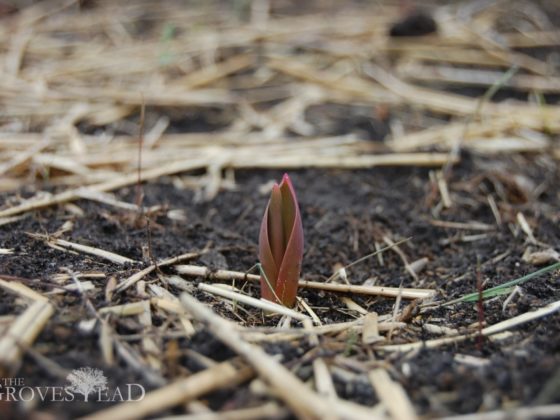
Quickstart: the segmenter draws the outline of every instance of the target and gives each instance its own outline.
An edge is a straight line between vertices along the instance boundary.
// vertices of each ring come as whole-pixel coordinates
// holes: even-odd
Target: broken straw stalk
[[[307,281],[299,279],[298,286],[304,288],[319,289],[333,292],[344,293],[351,293],[389,297],[395,297],[400,296],[405,299],[424,299],[429,298],[435,295],[435,291],[428,289],[404,288],[377,286],[370,286],[350,285]],[[190,276],[203,277],[208,280],[231,281],[231,280],[260,281],[260,276],[235,271],[225,270],[217,270],[213,271],[206,267],[193,265],[175,265],[174,267],[177,273]]]

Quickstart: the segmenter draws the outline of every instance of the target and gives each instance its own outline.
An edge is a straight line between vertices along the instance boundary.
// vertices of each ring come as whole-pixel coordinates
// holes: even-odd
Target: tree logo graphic
[[[66,389],[72,392],[80,393],[84,395],[84,401],[88,402],[88,396],[93,392],[98,392],[107,389],[107,379],[104,375],[102,370],[88,367],[81,367],[83,368],[73,370],[66,378],[70,383],[70,385],[66,386]]]

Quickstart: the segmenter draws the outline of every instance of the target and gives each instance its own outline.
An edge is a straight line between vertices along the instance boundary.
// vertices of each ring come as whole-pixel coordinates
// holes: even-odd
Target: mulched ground
[[[386,240],[410,239],[399,246],[409,264],[426,259],[415,279],[405,268],[402,256],[391,249],[346,269],[348,283],[429,289],[436,291],[435,303],[403,301],[397,317],[407,323],[379,345],[365,345],[355,330],[320,336],[318,346],[306,338],[260,343],[266,353],[275,356],[302,381],[314,381],[313,360],[324,359],[338,397],[369,407],[380,402],[367,375],[372,367],[383,367],[404,389],[418,415],[430,418],[560,403],[560,316],[558,312],[509,330],[506,335],[474,339],[410,352],[385,352],[381,347],[439,338],[452,330],[462,335],[560,301],[560,274],[555,270],[523,284],[512,297],[502,296],[479,303],[459,303],[443,307],[441,303],[518,278],[541,268],[527,259],[536,251],[560,249],[560,177],[557,127],[551,123],[551,133],[527,127],[526,138],[549,141],[531,152],[512,153],[508,144],[490,154],[467,138],[458,160],[445,174],[452,206],[442,206],[441,192],[434,180],[434,170],[407,165],[361,169],[289,169],[298,196],[306,238],[302,278],[323,283],[339,269],[384,246]],[[167,281],[176,274],[172,266],[162,267],[122,293],[107,292],[110,284],[123,281],[153,262],[191,252],[202,252],[187,263],[211,268],[246,272],[256,264],[258,232],[272,182],[280,180],[284,171],[275,169],[220,168],[223,182],[216,197],[205,201],[206,173],[203,169],[158,177],[142,185],[143,206],[153,209],[147,215],[91,200],[81,199],[28,212],[15,221],[0,218],[0,278],[48,295],[56,310],[31,347],[25,350],[21,366],[8,376],[25,378],[25,385],[36,387],[65,386],[68,372],[86,366],[103,370],[111,389],[135,382],[149,391],[208,368],[214,362],[230,360],[236,355],[201,324],[195,323],[196,332],[188,337],[177,326],[177,317],[152,306],[149,328],[136,317],[104,315],[115,339],[115,362],[109,365],[101,347],[101,328],[86,325],[94,310],[154,298],[153,285],[178,297],[183,290]],[[465,113],[450,100],[446,116],[406,104],[410,96],[376,104],[336,96],[355,85],[328,81],[323,88],[334,96],[302,107],[302,119],[313,128],[312,136],[325,137],[353,134],[364,142],[352,153],[394,152],[385,141],[400,131],[390,121],[402,123],[405,134],[440,126]],[[150,128],[163,117],[169,118],[165,133],[217,133],[217,143],[222,132],[242,121],[241,136],[271,126],[258,120],[282,101],[295,82],[282,71],[273,77],[248,66],[216,80],[219,89],[255,96],[275,93],[270,100],[255,100],[254,115],[240,104],[220,103],[212,107],[214,91],[203,105],[174,105],[176,85],[169,85],[160,98],[147,95],[146,127]],[[361,310],[392,316],[396,299],[301,288],[299,293],[325,325],[362,318]],[[0,210],[9,209],[36,195],[64,191],[68,173],[56,167],[43,170],[21,164],[13,167],[0,196]],[[95,116],[105,99],[117,116],[106,117],[110,122],[72,121],[80,135],[137,135],[139,98],[124,100],[109,89],[89,111]],[[71,419],[111,406],[111,402],[78,402],[34,401],[24,405],[0,401],[0,418]],[[277,327],[281,318],[247,306],[237,305],[196,289],[199,283],[214,280],[184,276],[192,294],[222,316],[248,328]],[[274,399],[253,380],[236,387],[216,390],[196,400],[215,412],[258,406]],[[335,58],[332,75],[351,73],[344,62],[337,69],[339,49],[361,37],[343,30],[338,44],[318,30],[317,39],[301,40],[307,59],[322,47]],[[140,262],[120,265],[93,255],[52,247],[52,237],[105,250]],[[129,35],[138,39],[154,37],[165,46],[159,28],[140,8],[126,24]],[[309,16],[318,11],[340,12],[336,5],[311,2],[302,10],[290,2],[274,2],[273,13],[283,18]],[[25,310],[28,302],[0,289],[1,330]],[[35,135],[45,128],[39,99],[32,97],[1,122],[8,124],[22,110],[30,112],[30,132]],[[280,128],[289,146],[306,139],[300,120],[289,113],[291,123]],[[92,282],[92,289],[60,292],[60,275],[86,275],[79,280]],[[479,98],[489,86],[457,86],[435,83],[441,92],[458,92],[466,98]],[[533,100],[532,94],[509,86],[499,90],[492,101]],[[139,185],[131,185],[110,192],[122,203],[137,203]],[[137,150],[131,150],[129,160],[96,168],[133,173]],[[555,47],[515,49],[540,60],[553,60]],[[177,405],[153,414],[159,416],[197,412],[202,406]],[[504,15],[495,22],[504,33],[520,29],[516,18]],[[223,6],[218,24],[229,24],[228,13],[239,13],[238,20],[248,19],[249,9],[230,10]],[[279,52],[288,47],[298,63],[299,46],[280,32]],[[146,165],[165,165],[151,158],[168,145],[163,139],[158,147],[146,151]],[[245,294],[260,296],[256,282],[235,282]],[[257,64],[262,60],[259,39],[245,46]],[[419,151],[449,151],[451,145],[440,139]],[[552,19],[557,7],[544,0],[535,6]],[[554,86],[539,98],[552,106],[559,101]],[[57,103],[53,119],[67,115],[69,104]],[[486,140],[517,135],[510,127]],[[2,162],[10,163],[16,154],[3,149]],[[237,46],[224,49],[224,60],[238,53]],[[171,148],[171,153],[189,153],[189,138],[184,138],[186,149]],[[104,7],[86,1],[82,13]],[[384,65],[397,58],[390,45]],[[127,47],[117,28],[110,36]],[[293,418],[292,412],[279,410],[276,417]],[[309,69],[296,83],[311,82]],[[349,307],[341,298],[349,298],[362,309]],[[132,361],[117,350],[125,348],[134,356]],[[60,96],[73,105],[73,92]],[[166,1],[165,17],[176,4]],[[156,347],[147,349],[145,337],[151,338]],[[27,53],[39,60],[38,47]],[[196,56],[196,66],[203,66],[205,58]],[[113,69],[109,65],[103,71],[107,80]],[[474,128],[484,127],[485,121],[473,121]],[[84,142],[97,153],[99,144]],[[74,38],[54,31],[61,40]],[[536,66],[530,61],[521,74]],[[526,12],[538,22],[544,17]],[[23,60],[22,70],[34,65]]]
[[[431,188],[427,169],[388,169],[353,171],[293,171],[291,175],[298,192],[305,231],[306,245],[303,278],[322,281],[331,275],[336,262],[345,265],[375,250],[374,241],[382,242],[383,235],[399,238],[412,237],[402,248],[411,262],[424,257],[429,260],[416,285],[395,253],[384,252],[382,266],[373,258],[348,270],[349,280],[354,285],[373,277],[380,285],[434,288],[447,300],[476,290],[476,268],[478,264],[486,288],[536,270],[520,259],[528,245],[526,236],[515,225],[515,214],[521,210],[530,222],[539,241],[557,245],[560,239],[560,231],[555,203],[559,198],[558,170],[530,156],[496,161],[463,156],[461,164],[454,168],[449,187],[456,205],[441,212],[439,220],[475,221],[495,226],[495,219],[485,197],[502,187],[509,194],[519,193],[500,181],[499,173],[482,168],[503,166],[502,174],[514,173],[535,185],[545,185],[542,194],[520,203],[516,194],[501,202],[504,223],[473,241],[467,239],[476,232],[432,226],[433,215],[428,204]],[[464,343],[402,355],[392,355],[386,360],[421,414],[437,415],[497,409],[512,404],[531,404],[537,401],[560,360],[557,336],[560,329],[559,314],[517,328],[511,338],[498,342],[470,340]],[[164,211],[154,216],[151,228],[152,253],[158,259],[209,247],[213,252],[194,262],[217,268],[245,271],[256,262],[258,227],[268,197],[258,192],[261,185],[282,175],[277,171],[237,171],[235,191],[223,191],[210,203],[194,203],[192,191],[178,190],[166,179],[145,185],[145,204],[183,210],[187,220],[180,222],[170,220]],[[81,217],[72,216],[64,207],[36,212],[20,222],[1,227],[2,247],[13,248],[15,254],[3,256],[3,273],[22,278],[35,289],[46,292],[54,287],[49,279],[64,267],[75,272],[95,271],[122,278],[134,271],[87,257],[53,249],[25,233],[53,234],[68,220],[75,222],[73,230],[61,237],[142,261],[142,250],[148,244],[146,228],[135,226],[135,214],[80,200],[75,203],[85,214]],[[57,314],[36,341],[35,350],[68,369],[85,365],[103,368],[113,384],[144,382],[121,363],[108,370],[100,357],[97,332],[79,333],[78,323],[89,315],[80,295],[69,293],[57,302]],[[522,286],[522,294],[503,308],[503,297],[484,302],[484,320],[490,325],[559,299],[560,278],[555,274],[539,278]],[[394,336],[395,343],[435,337],[422,328],[427,322],[460,329],[479,321],[476,305],[467,303],[432,310],[412,318],[408,327]],[[301,296],[309,302],[324,323],[353,320],[357,314],[347,309],[334,294],[302,289]],[[340,397],[368,405],[376,403],[375,395],[364,374],[356,374],[353,379],[333,377]],[[232,353],[202,330],[189,339],[179,339],[179,347],[192,349],[215,360],[224,360]],[[271,354],[281,353],[286,361],[319,352],[334,363],[338,350],[326,339],[319,350],[281,342],[265,347]],[[58,381],[32,357],[26,356],[20,374],[29,384],[49,386]],[[236,390],[209,396],[212,409],[233,408],[252,399],[246,386]],[[390,313],[394,300],[353,295],[354,301],[371,312]],[[38,409],[73,416],[99,408],[95,405],[43,405]],[[371,354],[359,341],[350,344],[344,355],[362,361],[370,360]],[[141,326],[115,319],[115,330],[124,337],[141,331]],[[246,325],[263,325],[259,311],[249,309],[248,315],[240,313],[236,320]],[[215,309],[231,318],[231,313],[207,294],[196,292],[198,299],[215,304]],[[183,355],[175,368],[196,371],[202,367]],[[478,368],[456,360],[456,354],[475,356],[483,362]],[[10,296],[2,295],[2,314],[12,314],[16,304]],[[295,371],[300,378],[309,379],[311,357]],[[116,297],[112,305],[135,300],[135,290]],[[133,187],[118,191],[119,197],[130,202],[134,195]],[[98,294],[91,294],[98,309],[106,305]],[[245,291],[258,297],[258,289],[250,285]],[[155,316],[154,326],[165,322],[165,317]],[[495,264],[491,260],[507,251],[507,255]],[[93,282],[102,290],[107,278]],[[556,392],[546,403],[560,402]],[[265,319],[265,324],[275,325],[274,319]],[[180,292],[169,286],[171,293]]]

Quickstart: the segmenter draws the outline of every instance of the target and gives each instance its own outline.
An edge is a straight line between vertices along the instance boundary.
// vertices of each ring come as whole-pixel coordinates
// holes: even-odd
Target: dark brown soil
[[[157,343],[162,370],[155,372],[116,353],[114,365],[105,364],[100,345],[100,328],[83,328],[94,310],[148,299],[134,286],[107,299],[104,292],[110,280],[120,282],[156,261],[190,252],[207,251],[189,264],[246,272],[256,265],[259,227],[272,181],[280,181],[282,170],[235,170],[235,187],[222,189],[214,199],[204,202],[195,187],[180,187],[184,176],[200,181],[203,171],[164,176],[143,185],[143,205],[159,208],[145,216],[86,199],[25,213],[23,218],[0,226],[0,276],[48,295],[59,286],[55,276],[69,272],[100,275],[89,279],[96,288],[83,294],[75,290],[50,296],[57,310],[10,376],[24,379],[26,387],[65,387],[69,370],[86,367],[102,369],[111,389],[139,383],[148,392],[237,355],[196,321],[197,332],[189,337],[174,329],[173,316],[154,307],[150,335],[136,317],[107,316],[107,322],[118,343],[140,359],[149,357],[140,345],[147,335]],[[484,290],[540,269],[522,258],[533,250],[560,249],[560,176],[557,133],[519,126],[497,136],[546,137],[551,152],[476,155],[463,150],[457,164],[446,174],[452,207],[441,208],[439,190],[430,179],[430,169],[407,167],[382,167],[365,170],[305,169],[289,171],[301,206],[305,238],[302,278],[323,282],[337,269],[374,252],[386,236],[394,241],[411,238],[399,246],[410,263],[426,257],[427,264],[413,280],[396,251],[390,250],[348,268],[349,283],[433,289],[439,304],[476,291],[479,278]],[[327,92],[326,100],[303,107],[301,119],[312,128],[313,138],[353,134],[365,141],[371,153],[394,153],[384,140],[398,132],[390,123],[402,124],[404,134],[422,131],[436,125],[470,120],[462,111],[437,111],[402,94],[395,106],[370,99],[362,104],[359,93],[346,99],[347,87],[323,86],[322,75],[350,75],[374,88],[386,87],[363,72],[363,64],[377,64],[398,75],[397,63],[414,45],[398,53],[389,48],[379,58],[372,53],[378,33],[361,38],[346,27],[331,44],[319,31],[301,39],[256,37],[246,45],[217,49],[216,57],[196,56],[158,74],[169,96],[174,83],[215,59],[219,63],[241,52],[252,57],[254,64],[198,87],[232,92],[238,103],[173,106],[173,101],[148,105],[145,124],[147,131],[163,116],[170,121],[165,133],[230,133],[240,121],[248,124],[246,133],[253,136],[263,127],[242,115],[248,103],[261,117],[288,98],[299,98],[291,90],[315,83]],[[318,347],[306,339],[261,344],[304,382],[313,378],[312,362],[320,356],[328,365],[339,397],[370,407],[379,402],[368,377],[368,370],[381,365],[404,388],[417,413],[425,418],[560,403],[560,312],[510,329],[508,337],[477,339],[406,353],[389,353],[363,343],[357,333],[320,336]],[[467,333],[482,322],[489,326],[560,300],[560,273],[556,270],[526,282],[512,299],[502,296],[479,303],[459,303],[447,306],[412,302],[405,328],[395,330],[387,344],[410,343],[442,337],[431,328],[435,325]],[[108,44],[97,43],[110,51],[112,42],[144,41],[162,46],[161,61],[167,45],[153,7],[141,9],[120,28],[57,29],[56,22],[30,34],[52,31],[48,42],[22,52],[20,73],[30,78],[73,51],[75,39],[108,39]],[[38,94],[15,103],[13,121],[0,115],[0,129],[34,135],[50,130],[82,101],[114,108],[120,98],[80,98],[43,120],[41,91],[51,83],[32,80],[25,88]],[[346,295],[367,311],[382,315],[393,314],[395,299],[301,289],[300,294],[325,324],[350,321],[362,316],[339,299]],[[2,399],[7,377],[0,378],[0,419],[72,419],[111,406],[111,402],[58,401],[18,404]],[[560,10],[553,0],[542,0],[532,9],[522,0],[511,14],[508,6],[488,7],[489,21],[497,20],[496,33],[525,32],[526,24],[541,20],[540,10],[556,26]],[[0,209],[12,208],[33,195],[64,191],[48,181],[66,177],[21,164],[9,168],[10,181],[33,180],[27,186],[0,194]],[[310,15],[320,20],[344,13],[349,6],[366,9],[374,18],[381,8],[371,13],[370,2],[278,1],[270,2],[273,19]],[[191,2],[195,14],[202,10],[201,26],[218,31],[240,24],[242,36],[250,15],[250,2],[230,2]],[[222,316],[247,327],[276,327],[281,318],[246,306],[233,312],[231,305],[195,287],[207,279],[183,277],[192,286],[192,294]],[[130,98],[132,111],[110,123],[84,118],[68,124],[84,135],[137,135],[140,120],[139,105]],[[247,383],[201,396],[200,401],[216,411],[258,406],[272,397],[260,395]],[[408,2],[394,2],[397,18],[385,21],[385,36],[397,25],[398,33],[410,36],[440,31],[428,15],[419,22],[406,20],[420,12],[406,7]],[[51,247],[46,238],[53,237],[109,251],[142,263],[119,265],[94,256]],[[499,50],[498,54],[520,52],[548,66],[552,85],[558,81],[557,47],[545,45]],[[549,105],[558,104],[558,89],[542,93],[503,86],[490,100],[496,102],[541,100]],[[0,288],[0,330],[25,310],[27,303]],[[264,61],[285,54],[291,64],[306,64],[317,71],[301,77],[278,71],[268,75]],[[440,92],[458,93],[467,98],[479,98],[489,90],[488,84],[463,85],[437,81],[423,84]],[[1,45],[0,52],[10,67],[27,41],[25,31]],[[177,273],[168,265],[142,279],[179,296],[182,291],[165,281],[165,276]],[[66,11],[61,21],[106,7],[110,2],[84,1]],[[482,52],[501,39],[474,37],[464,40],[467,49]],[[293,119],[278,135],[294,142],[307,139]],[[137,185],[110,192],[125,203],[136,203]],[[251,296],[260,297],[258,284],[235,283]],[[538,244],[532,244],[519,223],[519,215],[525,218]],[[8,19],[20,11],[0,3],[0,19]],[[108,85],[109,93],[130,75],[118,72]],[[186,413],[182,405],[153,414],[158,417]],[[21,92],[15,89],[0,97],[0,109],[9,108],[2,100],[11,100]],[[17,154],[6,147],[0,150],[2,166]],[[176,30],[197,33],[198,25],[178,25]],[[55,60],[41,62],[45,44]],[[106,165],[103,169],[130,171],[129,161],[121,167]],[[58,39],[73,41],[56,51]],[[184,13],[185,2],[169,2]],[[495,201],[500,221],[491,207],[489,199]],[[509,62],[493,70],[507,72]],[[435,1],[428,6],[437,6],[454,2]],[[531,73],[522,65],[518,74]],[[180,211],[184,219],[170,216]],[[22,109],[34,114],[19,116]],[[346,57],[345,45],[353,47]]]
[[[384,252],[384,267],[374,258],[349,269],[349,281],[357,285],[374,276],[378,284],[393,286],[403,285],[437,289],[445,300],[476,290],[476,268],[479,263],[486,289],[535,270],[520,259],[527,246],[525,235],[514,228],[516,212],[523,211],[538,240],[557,247],[560,242],[557,205],[559,196],[558,169],[530,156],[496,161],[465,156],[452,173],[449,186],[456,205],[438,215],[443,220],[496,224],[485,197],[502,188],[500,206],[504,224],[477,241],[463,242],[460,235],[479,233],[433,226],[429,200],[431,188],[427,170],[396,168],[355,171],[317,170],[294,171],[290,174],[299,196],[306,238],[303,277],[320,281],[331,275],[335,263],[348,264],[374,250],[374,241],[382,242],[383,234],[395,239],[413,237],[403,248],[410,261],[425,257],[430,261],[415,285],[396,253]],[[393,374],[402,383],[420,413],[431,415],[472,412],[501,408],[510,401],[525,405],[535,403],[560,362],[559,349],[560,316],[556,314],[516,329],[513,337],[505,341],[477,343],[473,341],[415,353],[390,356]],[[221,192],[211,203],[194,203],[192,191],[178,190],[166,178],[145,186],[145,204],[184,210],[186,222],[171,221],[164,211],[152,217],[151,239],[153,256],[158,259],[208,247],[213,251],[198,262],[211,267],[245,271],[256,263],[258,227],[268,197],[258,193],[259,186],[282,175],[276,171],[240,171],[236,173],[237,190]],[[147,230],[134,224],[134,214],[86,201],[75,202],[85,213],[83,217],[72,216],[63,206],[34,213],[20,222],[0,227],[1,248],[14,248],[14,254],[2,257],[2,274],[14,276],[45,292],[53,288],[51,277],[64,267],[76,272],[100,271],[108,277],[94,282],[101,289],[109,276],[126,277],[138,268],[115,266],[92,257],[55,250],[25,233],[53,234],[68,220],[74,220],[74,228],[63,238],[141,260],[147,241]],[[89,366],[102,368],[112,385],[137,382],[149,389],[155,386],[122,363],[110,369],[102,364],[97,333],[79,333],[77,323],[89,316],[81,296],[68,293],[58,303],[56,315],[36,341],[35,350],[67,369]],[[548,274],[523,285],[523,294],[502,310],[503,297],[484,303],[484,318],[489,325],[559,299],[560,281],[558,274]],[[479,320],[475,304],[460,304],[415,316],[407,329],[393,338],[395,343],[435,337],[423,330],[423,323],[435,323],[460,329]],[[344,307],[335,294],[302,289],[301,295],[312,305],[324,324],[352,319],[355,315]],[[327,338],[319,350],[287,343],[264,346],[269,353],[282,353],[285,363],[308,352],[310,356],[295,371],[304,380],[311,375],[312,355],[336,356]],[[335,385],[340,396],[369,406],[377,400],[365,374],[357,372],[353,381],[335,376]],[[192,349],[215,360],[224,360],[233,354],[203,330],[189,339],[179,339],[179,347]],[[64,384],[63,378],[54,377],[31,356],[27,356],[19,374],[35,386]],[[244,387],[209,397],[213,408],[242,406],[252,397]],[[37,408],[68,418],[98,409],[98,405],[47,403]],[[515,183],[505,184],[506,173],[516,173],[540,187],[541,194],[521,203]],[[352,296],[363,308],[380,313],[390,313],[394,300]],[[115,319],[114,328],[124,338],[141,330],[139,325]],[[473,355],[489,362],[480,368],[456,362],[455,354]],[[367,362],[368,350],[358,342],[351,344],[346,355]],[[1,295],[0,313],[13,314],[18,303],[5,293]],[[203,367],[185,355],[179,360],[180,370],[195,371]],[[249,309],[249,316],[240,321],[247,325],[263,325],[259,312]],[[110,303],[117,304],[135,300],[135,291],[130,289]],[[122,200],[134,201],[134,187],[117,191]],[[215,303],[214,309],[231,316],[207,295],[196,293],[201,300]],[[248,284],[246,292],[258,297],[257,287]],[[508,255],[495,264],[490,260],[507,251]],[[546,402],[560,402],[557,390]],[[93,301],[97,309],[107,305],[102,299]],[[164,318],[155,317],[155,326],[165,322]],[[277,320],[268,318],[265,322],[273,326]],[[501,167],[501,172],[483,169]]]

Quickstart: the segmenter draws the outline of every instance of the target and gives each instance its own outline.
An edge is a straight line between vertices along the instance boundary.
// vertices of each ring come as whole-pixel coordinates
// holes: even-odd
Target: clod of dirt
[[[400,20],[394,23],[391,27],[389,33],[391,37],[403,37],[424,36],[437,32],[437,25],[432,16],[425,11],[417,10],[411,12]]]

